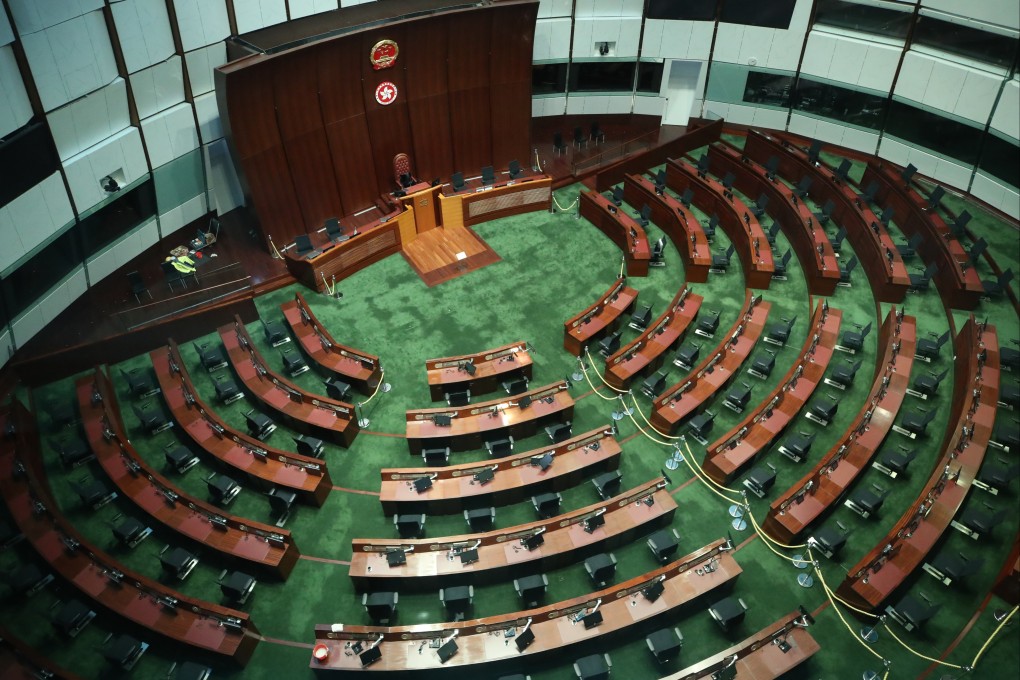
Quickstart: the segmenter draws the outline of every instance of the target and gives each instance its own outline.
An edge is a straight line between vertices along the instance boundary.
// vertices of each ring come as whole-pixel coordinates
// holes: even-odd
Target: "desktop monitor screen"
[[[595,611],[584,616],[582,620],[586,630],[597,626],[604,620],[601,611]]]
[[[389,566],[391,567],[400,566],[406,563],[406,553],[402,550],[390,550],[386,552],[386,558]]]
[[[361,653],[359,657],[363,667],[368,666],[381,658],[381,650],[377,645]]]
[[[531,459],[532,465],[539,467],[543,471],[547,470],[552,465],[553,459],[553,455],[548,452],[540,456],[536,456]]]
[[[441,663],[444,663],[455,655],[458,651],[458,647],[455,641],[452,639],[444,644],[437,650]]]
[[[477,549],[468,549],[470,550],[465,550],[459,553],[460,560],[463,565],[468,565],[478,561],[479,558]]]
[[[519,651],[524,651],[535,639],[535,635],[531,628],[528,628],[518,635],[515,642]]]
[[[524,547],[529,551],[544,544],[544,534],[535,534],[528,537],[523,540]]]
[[[527,408],[531,405],[532,401],[532,397],[529,395],[523,395],[518,401],[518,407],[523,410]]]
[[[491,468],[485,468],[477,473],[473,476],[473,480],[481,484],[484,484],[491,481],[494,477],[494,470]]]
[[[645,588],[642,592],[646,599],[652,602],[657,600],[664,590],[664,585],[658,581]]]
[[[415,479],[413,485],[417,493],[422,493],[430,489],[433,485],[432,479],[429,477],[420,477]]]
[[[584,528],[586,532],[590,533],[605,524],[605,518],[603,514],[597,515],[588,518],[584,523]]]

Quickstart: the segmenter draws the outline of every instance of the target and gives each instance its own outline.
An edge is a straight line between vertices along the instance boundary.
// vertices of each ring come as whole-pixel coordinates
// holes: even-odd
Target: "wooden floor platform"
[[[417,273],[427,286],[431,287],[501,260],[498,254],[470,229],[465,227],[437,227],[421,234],[412,242],[403,246],[402,254],[409,264]]]

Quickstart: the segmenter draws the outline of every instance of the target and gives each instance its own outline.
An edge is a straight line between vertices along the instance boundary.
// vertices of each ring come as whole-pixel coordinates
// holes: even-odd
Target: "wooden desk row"
[[[762,301],[760,295],[756,296],[748,288],[743,309],[731,328],[723,337],[716,349],[703,360],[684,381],[678,382],[666,390],[653,402],[650,420],[653,427],[661,433],[672,435],[687,418],[706,406],[708,401],[721,389],[733,379],[761,337],[770,309],[770,303]]]
[[[710,657],[671,675],[667,676],[661,680],[694,680],[711,677],[719,671],[732,665],[736,667],[736,678],[751,680],[767,680],[781,677],[806,661],[821,648],[806,628],[814,622],[802,609],[789,614],[743,641]],[[783,650],[779,645],[782,641],[789,645],[789,649]]]
[[[647,276],[650,258],[650,248],[646,232],[633,217],[627,214],[624,208],[615,206],[613,202],[599,192],[582,192],[579,197],[580,203],[580,215],[592,223],[623,251],[627,276]]]
[[[817,305],[799,360],[789,370],[777,387],[751,412],[728,432],[708,446],[702,468],[718,484],[726,485],[745,471],[770,444],[775,441],[795,418],[821,382],[834,350],[841,322],[841,311],[829,308],[826,301],[820,301]]]
[[[283,253],[285,265],[292,276],[305,285],[319,292],[325,292],[327,287],[371,264],[399,251],[402,243],[401,235],[409,229],[414,234],[414,217],[411,211],[394,210],[368,225],[357,228],[357,234],[338,244],[331,242],[326,236],[316,233],[309,235],[315,250],[303,257],[298,257],[294,248],[286,248]]]
[[[1000,381],[999,342],[995,327],[977,323],[972,315],[956,337],[953,406],[941,456],[935,464],[930,478],[914,504],[864,558],[850,568],[846,577],[837,589],[838,595],[857,608],[878,612],[889,598],[915,572],[942,537],[962,505],[984,459],[996,415]]]
[[[480,190],[455,193],[443,186],[443,193],[438,197],[443,227],[459,226],[468,227],[499,218],[541,210],[549,210],[552,202],[552,177],[542,174],[537,174],[499,182]]]
[[[556,517],[488,532],[429,539],[354,539],[350,575],[357,590],[431,591],[446,585],[480,584],[496,583],[523,574],[565,566],[591,554],[617,547],[672,521],[677,505],[667,490],[665,480],[658,478],[610,499]],[[388,567],[386,552],[395,549],[414,549],[406,554],[406,564]],[[478,550],[478,561],[464,565],[455,553],[473,547]],[[535,533],[541,533],[545,543],[529,551],[521,542]],[[586,530],[584,521],[600,513],[606,524],[590,531]]]
[[[309,457],[270,447],[231,426],[214,412],[201,398],[190,378],[175,342],[171,338],[167,347],[153,350],[150,356],[164,399],[176,423],[204,450],[222,463],[242,473],[259,488],[280,487],[293,491],[306,503],[321,506],[333,486],[325,463],[322,459]]]
[[[880,330],[879,347],[884,348],[877,364],[871,392],[844,436],[830,448],[813,469],[771,504],[762,528],[780,542],[788,545],[799,541],[809,527],[841,502],[859,476],[866,470],[894,424],[909,384],[916,343],[916,319],[891,308]]]
[[[757,196],[764,194],[770,198],[765,212],[781,225],[803,269],[810,293],[814,295],[832,295],[840,278],[840,267],[828,236],[805,203],[798,199],[791,187],[778,179],[770,180],[766,168],[750,159],[728,143],[719,142],[709,147],[709,160],[720,176],[729,172],[735,176],[734,187],[746,196]]]
[[[315,642],[325,646],[326,657],[321,660],[311,657],[309,667],[318,670],[359,671],[375,673],[399,670],[451,669],[466,668],[482,672],[486,677],[521,669],[531,658],[566,653],[572,644],[596,641],[609,634],[626,632],[631,626],[655,620],[673,618],[704,596],[732,583],[742,571],[723,540],[718,540],[669,565],[600,591],[536,609],[486,618],[458,622],[387,627],[349,625],[340,623],[315,625]],[[381,659],[363,669],[357,655],[350,651],[348,644],[360,640],[366,647],[381,637]],[[446,639],[455,633],[459,652],[443,664],[429,641]],[[604,618],[601,624],[590,629],[572,619],[578,611],[590,611],[598,601]],[[508,635],[518,635],[527,625],[536,638],[524,651],[519,651]],[[644,589],[656,583],[663,585],[663,593],[653,602],[641,594]],[[716,568],[708,573],[700,568],[711,561]]]
[[[533,361],[525,342],[520,341],[497,348],[487,350],[473,354],[430,359],[426,361],[426,370],[431,400],[436,401],[444,399],[444,393],[468,389],[473,395],[491,392],[501,389],[502,382],[519,377],[532,378],[532,369]],[[468,363],[474,368],[473,374],[463,368]]]
[[[665,355],[676,347],[697,315],[703,300],[701,296],[691,292],[689,287],[685,287],[679,291],[665,311],[636,338],[606,359],[604,371],[604,377],[609,384],[620,390],[626,390],[635,379],[649,374],[659,368],[666,359]]]
[[[667,234],[677,249],[684,264],[685,276],[688,283],[706,282],[712,260],[711,250],[704,229],[696,217],[676,198],[670,194],[657,192],[654,181],[640,175],[626,175],[624,182],[624,200],[634,207],[646,205],[650,206],[652,222]]]
[[[638,296],[639,292],[625,285],[625,278],[619,278],[598,301],[564,323],[564,349],[576,356],[582,356],[590,344],[615,331],[621,321],[621,317],[631,312]]]
[[[806,152],[785,139],[769,135],[749,129],[744,149],[745,155],[764,165],[772,156],[779,160],[779,174],[795,185],[805,175],[814,178],[808,195],[821,206],[830,199],[834,206],[831,217],[834,223],[846,229],[847,237],[851,243],[876,297],[882,302],[897,303],[903,300],[910,282],[908,273],[897,248],[879,219],[850,186],[835,179],[835,171],[820,161],[817,166],[808,159]]]
[[[877,204],[894,209],[897,224],[908,239],[919,233],[923,238],[916,250],[925,263],[935,263],[939,268],[933,278],[943,302],[955,308],[976,309],[984,292],[984,288],[974,262],[970,262],[969,256],[963,244],[954,236],[937,210],[927,210],[928,202],[913,186],[905,186],[899,170],[888,163],[869,160],[862,179],[862,186],[877,181],[879,188],[876,197]]]
[[[513,396],[469,405],[464,407],[410,410],[405,413],[407,441],[411,455],[419,455],[423,448],[448,447],[455,451],[461,451],[481,448],[485,442],[512,436],[516,439],[534,435],[540,426],[569,421],[573,415],[574,403],[564,380]],[[529,397],[531,402],[525,409],[519,406],[522,397]],[[436,424],[441,417],[450,417],[450,425]]]
[[[236,373],[249,393],[260,402],[285,418],[290,425],[313,436],[327,439],[348,448],[360,429],[353,405],[323,396],[310,394],[285,378],[270,370],[251,340],[241,319],[235,316],[235,323],[222,326],[218,331],[229,359]]]
[[[618,468],[621,448],[608,425],[559,443],[484,463],[467,463],[451,466],[427,468],[383,468],[380,472],[382,478],[380,500],[385,514],[404,513],[451,514],[470,506],[501,506],[519,502],[534,494],[561,490],[573,486],[594,473]],[[414,480],[424,476],[432,477],[432,486],[420,494],[414,487]],[[552,456],[553,463],[544,470],[531,462],[547,454]],[[474,476],[486,470],[493,470],[493,479],[487,482],[477,481]]]
[[[693,204],[706,214],[718,216],[720,226],[727,234],[740,260],[747,288],[768,289],[774,272],[774,261],[771,246],[758,220],[740,198],[727,191],[719,181],[707,176],[702,177],[695,168],[682,160],[670,159],[666,167],[667,186],[679,195],[687,188],[693,192]]]
[[[289,531],[225,513],[220,509],[183,491],[149,465],[137,452],[125,434],[114,389],[106,373],[97,367],[92,376],[83,376],[76,384],[77,398],[87,440],[100,465],[121,494],[133,503],[154,521],[208,549],[215,551],[227,561],[245,569],[286,579],[300,555]]]
[[[63,669],[35,648],[29,646],[15,636],[6,626],[0,625],[0,676],[6,680],[82,680],[81,676]]]
[[[154,633],[187,650],[187,654],[196,653],[231,660],[242,666],[247,663],[260,639],[258,631],[246,613],[190,597],[145,576],[128,570],[112,557],[92,544],[63,516],[45,481],[38,435],[33,416],[15,401],[0,417],[0,427],[15,423],[17,439],[0,441],[0,488],[15,524],[51,569],[89,601],[138,626],[140,634]]]
[[[373,394],[382,378],[382,369],[379,357],[338,343],[317,319],[301,293],[296,291],[295,299],[281,305],[285,317],[295,337],[308,357],[325,370],[335,374],[363,394]]]

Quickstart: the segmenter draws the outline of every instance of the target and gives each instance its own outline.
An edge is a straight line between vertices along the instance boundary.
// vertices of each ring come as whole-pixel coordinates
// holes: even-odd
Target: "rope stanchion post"
[[[283,259],[282,255],[275,245],[275,244],[271,235],[267,237],[269,243],[271,255],[272,259]]]

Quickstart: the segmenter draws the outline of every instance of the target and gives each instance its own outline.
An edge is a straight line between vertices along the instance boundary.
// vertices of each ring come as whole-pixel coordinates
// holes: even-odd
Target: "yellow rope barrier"
[[[601,399],[609,401],[615,401],[617,397],[608,397],[601,394],[598,389],[595,385],[591,380],[582,361],[580,364],[581,371],[589,385],[591,386],[593,393],[600,397]]]
[[[1010,613],[1000,622],[998,627],[993,632],[982,646],[974,658],[974,659],[970,665],[972,668],[976,666],[979,660],[989,645],[999,632],[1012,618],[1018,612],[1018,607],[1014,607]]]
[[[362,407],[370,402],[376,395],[379,392],[380,388],[384,382],[385,376],[385,370],[381,369],[380,375],[380,379],[375,388],[372,394],[365,401],[360,403]]]
[[[575,199],[573,203],[569,206],[565,208],[561,206],[556,197],[554,193],[552,197],[553,202],[556,206],[561,212],[568,212],[574,208],[579,202],[579,197]]]
[[[648,419],[640,408],[636,396],[631,392],[632,400],[634,403],[634,409],[638,411],[641,415],[646,424],[661,436],[671,440],[678,440],[682,439],[682,436],[673,436],[660,432]]]
[[[611,389],[620,394],[626,394],[628,390],[621,390],[613,386],[607,382],[602,374],[597,371],[594,371],[601,381],[603,383]],[[594,363],[591,358],[589,351],[587,347],[585,347],[585,355],[594,370]]]
[[[749,507],[745,505],[745,517],[749,517],[756,532],[763,540],[766,546],[774,553],[780,557],[794,563],[804,560],[798,560],[781,553],[770,545],[773,540],[765,534],[751,513]]]
[[[865,641],[861,639],[846,620],[842,613],[836,605],[834,599],[834,595],[826,583],[818,565],[809,549],[808,554],[815,571],[818,576],[823,589],[829,598],[834,610],[844,625],[851,634],[853,638],[871,654],[888,666],[888,662],[876,651],[869,646]],[[886,677],[888,674],[888,670],[886,670]]]
[[[895,640],[905,649],[912,654],[927,661],[940,665],[956,669],[963,669],[963,666],[946,662],[917,652],[900,639],[887,624],[883,620],[882,624],[885,629],[891,636]]]

